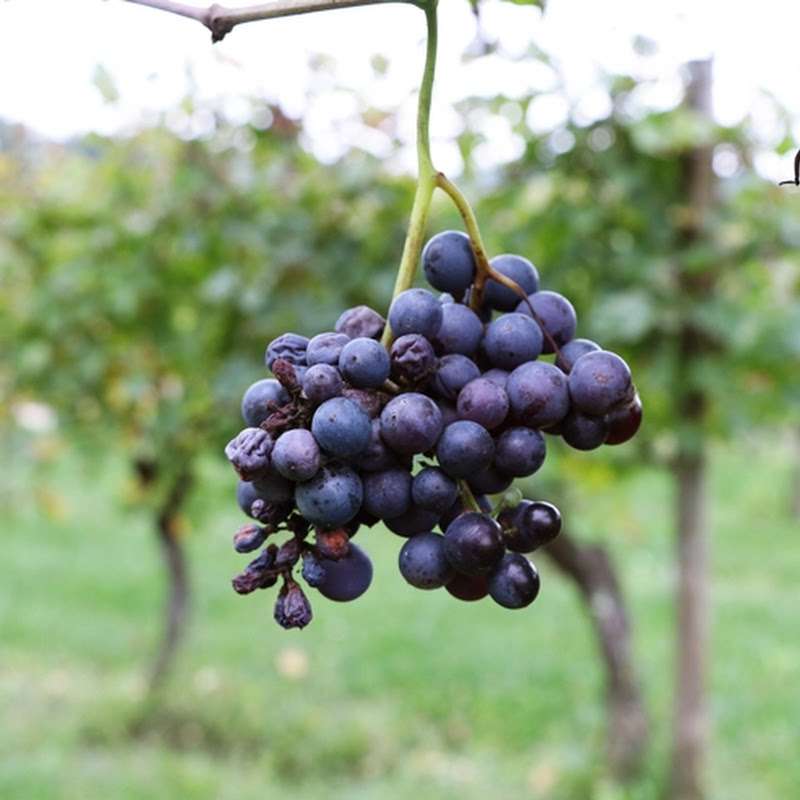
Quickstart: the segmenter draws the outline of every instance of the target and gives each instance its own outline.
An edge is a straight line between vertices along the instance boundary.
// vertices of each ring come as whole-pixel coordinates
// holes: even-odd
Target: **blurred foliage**
[[[185,141],[158,126],[118,140],[91,137],[62,146],[10,135],[0,158],[0,296],[3,337],[14,344],[0,371],[5,400],[35,399],[53,405],[65,427],[78,424],[82,440],[178,466],[196,450],[223,443],[240,428],[239,401],[248,383],[264,376],[263,355],[267,342],[287,329],[308,335],[330,327],[347,306],[370,302],[380,309],[388,303],[414,185],[409,179],[376,178],[381,165],[357,150],[334,166],[322,168],[297,145],[298,126],[275,109],[261,109],[255,117],[270,121],[269,127],[231,127],[220,121],[210,139]]]
[[[413,180],[388,174],[379,161],[356,148],[333,165],[320,165],[301,147],[301,125],[276,109],[254,105],[251,124],[233,125],[218,117],[202,136],[180,138],[161,125],[115,140],[94,136],[63,145],[35,141],[18,129],[4,129],[0,138],[0,323],[9,343],[0,372],[6,410],[22,398],[52,404],[65,425],[80,423],[83,439],[180,464],[204,446],[217,448],[239,427],[238,402],[245,387],[263,375],[260,359],[267,341],[288,329],[308,335],[331,327],[342,310],[358,303],[387,308],[413,194]],[[798,400],[797,365],[800,354],[800,211],[793,191],[768,185],[753,175],[748,128],[724,129],[679,108],[649,113],[631,100],[641,88],[630,76],[608,79],[608,113],[588,123],[574,108],[565,122],[543,132],[535,116],[540,95],[465,101],[459,110],[466,120],[480,113],[504,117],[524,146],[521,158],[491,170],[478,169],[473,156],[486,141],[479,125],[459,139],[465,166],[460,182],[474,203],[489,253],[520,251],[537,263],[544,287],[563,291],[577,306],[580,333],[620,352],[631,362],[647,411],[639,447],[669,454],[679,423],[670,401],[676,381],[693,381],[715,400],[708,433],[787,419],[787,408]],[[704,240],[687,246],[683,232],[687,209],[682,152],[697,144],[709,145],[726,171]],[[702,337],[700,357],[690,365],[679,364],[674,334],[688,318]],[[429,231],[461,225],[454,209],[437,200]],[[696,291],[687,295],[683,280],[688,264]],[[189,118],[196,110],[188,99],[181,112]],[[642,455],[632,443],[625,458]]]

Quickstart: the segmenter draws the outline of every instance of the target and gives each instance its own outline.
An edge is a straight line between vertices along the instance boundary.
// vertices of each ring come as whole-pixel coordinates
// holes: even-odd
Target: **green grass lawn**
[[[581,536],[602,536],[614,553],[634,618],[634,643],[653,724],[652,752],[644,777],[626,792],[610,784],[603,771],[603,673],[589,621],[575,591],[542,555],[535,559],[542,575],[542,592],[533,607],[512,613],[490,602],[462,604],[442,592],[421,592],[405,585],[394,564],[401,539],[380,529],[359,531],[357,538],[374,559],[375,577],[368,594],[348,605],[316,598],[313,623],[303,631],[283,631],[272,621],[272,591],[240,598],[230,588],[230,579],[247,561],[230,547],[233,530],[241,521],[227,464],[207,464],[191,512],[186,544],[192,571],[193,607],[188,634],[171,678],[160,696],[146,701],[145,676],[159,639],[164,585],[159,554],[146,512],[123,509],[125,477],[122,463],[87,464],[65,450],[45,457],[18,458],[4,465],[0,533],[0,796],[25,800],[268,798],[315,800],[542,798],[546,800],[656,800],[668,759],[673,675],[671,489],[665,474],[644,471],[578,496],[571,523]],[[800,610],[796,596],[800,524],[788,516],[791,450],[767,437],[716,452],[712,465],[713,650],[709,679],[714,728],[708,767],[710,799],[771,800],[795,796],[800,782],[798,722],[800,718]]]

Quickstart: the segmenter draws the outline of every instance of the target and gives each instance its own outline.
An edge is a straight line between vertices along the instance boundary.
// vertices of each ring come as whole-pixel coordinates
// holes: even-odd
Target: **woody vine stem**
[[[430,118],[436,63],[438,35],[438,0],[399,0],[420,7],[426,15],[427,37],[425,61],[419,94],[416,133],[417,167],[417,183],[404,246],[392,297],[412,286],[423,245],[426,225],[434,193],[437,188],[445,192],[455,204],[461,215],[475,254],[478,271],[470,303],[475,309],[480,303],[483,286],[490,277],[518,292],[523,299],[527,299],[516,284],[498,273],[489,265],[475,215],[467,199],[458,187],[434,167],[430,144]],[[268,3],[230,10],[216,3],[204,9],[171,0],[126,0],[131,2],[187,17],[200,22],[211,31],[213,42],[221,41],[237,24],[326,10],[377,4],[394,0],[274,0]],[[387,326],[383,339],[384,346],[390,346],[393,332]]]

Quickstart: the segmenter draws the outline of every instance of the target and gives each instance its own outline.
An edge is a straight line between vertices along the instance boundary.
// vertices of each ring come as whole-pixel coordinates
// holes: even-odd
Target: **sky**
[[[208,108],[222,110],[230,118],[246,120],[250,106],[243,98],[255,96],[279,104],[287,114],[303,116],[317,157],[333,159],[354,133],[352,119],[358,110],[354,87],[364,105],[400,112],[401,134],[413,142],[414,98],[423,59],[424,17],[418,9],[401,3],[319,13],[242,25],[214,46],[206,29],[194,21],[119,0],[0,0],[0,119],[22,122],[47,136],[62,138],[91,129],[110,134],[153,118],[159,111],[175,107],[190,89]],[[437,166],[447,172],[457,155],[452,140],[463,121],[450,110],[452,103],[467,95],[522,94],[533,88],[548,91],[551,75],[530,60],[510,63],[534,41],[561,64],[569,95],[588,119],[603,112],[603,97],[598,88],[598,70],[639,73],[655,79],[648,102],[670,106],[680,95],[679,66],[689,59],[714,57],[715,114],[722,123],[733,123],[751,114],[766,145],[777,135],[774,120],[758,94],[769,90],[800,122],[800,2],[761,0],[757,5],[718,0],[549,0],[546,13],[498,0],[482,2],[482,34],[497,44],[498,55],[465,61],[462,56],[473,47],[477,28],[466,0],[440,0],[440,43],[432,129]],[[790,177],[793,154],[765,154],[759,170],[776,179]],[[115,104],[106,103],[92,80],[100,63],[109,72],[120,95]],[[549,95],[536,108],[543,128],[564,113],[564,101]],[[642,62],[629,45],[636,35],[657,41],[659,53]],[[202,133],[203,115],[188,119],[170,118],[177,131]],[[496,119],[490,133],[500,151],[516,145]],[[384,75],[376,75],[371,63],[377,53],[391,65]],[[367,147],[379,153],[390,144],[377,131]],[[228,0],[229,6],[252,3]]]

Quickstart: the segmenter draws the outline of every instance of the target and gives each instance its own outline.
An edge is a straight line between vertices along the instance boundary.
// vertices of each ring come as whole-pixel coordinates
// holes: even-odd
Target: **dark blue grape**
[[[502,530],[497,521],[487,514],[472,511],[459,515],[448,525],[444,536],[446,557],[457,571],[469,574],[486,573],[500,561],[505,551],[505,547]]]
[[[566,374],[552,364],[542,361],[533,361],[521,365],[510,373],[506,386],[512,412],[521,425],[533,428],[547,428],[557,424],[566,414],[569,409],[570,400]]]
[[[366,448],[349,462],[360,472],[379,472],[397,466],[399,462],[398,454],[388,446],[381,435],[381,423],[380,418],[373,418],[371,422],[371,433],[370,440]]]
[[[539,285],[539,277],[535,266],[527,259],[519,255],[511,254],[503,254],[493,257],[490,261],[490,266],[516,283],[525,295],[529,295],[538,291]],[[513,311],[518,305],[522,299],[519,294],[493,279],[488,279],[484,291],[484,303],[496,310],[503,311]]]
[[[285,333],[270,342],[266,350],[265,359],[267,367],[271,370],[278,359],[284,360],[295,366],[306,366],[306,351],[309,341],[307,337],[292,333]]]
[[[253,517],[252,505],[259,497],[258,493],[256,492],[251,483],[240,479],[237,483],[236,490],[236,495],[237,501],[241,509],[249,516]]]
[[[453,230],[447,230],[434,235],[426,244],[422,253],[422,265],[424,274],[430,285],[440,291],[447,292],[457,296],[462,294],[473,281],[477,267],[470,239],[464,232]]]
[[[554,363],[565,372],[569,372],[572,366],[578,358],[588,352],[600,350],[600,346],[593,341],[585,338],[575,338],[560,347],[559,352]]]
[[[328,364],[320,363],[309,367],[302,379],[302,389],[304,394],[313,405],[319,405],[325,401],[341,394],[344,384],[343,380],[339,371],[336,367]]]
[[[455,575],[445,586],[446,591],[458,600],[469,602],[473,602],[482,599],[488,595],[488,588],[486,576],[482,574],[469,575],[465,573],[456,571]]]
[[[412,479],[411,490],[413,502],[421,508],[441,514],[446,512],[456,501],[458,497],[458,486],[455,480],[448,475],[440,467],[424,467]]]
[[[306,363],[310,366],[320,364],[337,365],[342,348],[350,341],[350,337],[343,333],[335,332],[325,332],[313,336],[309,341],[306,350]]]
[[[385,325],[385,320],[378,312],[365,305],[360,305],[349,309],[342,313],[334,326],[335,332],[345,334],[350,338],[367,337],[375,339],[381,338]]]
[[[450,302],[442,305],[442,321],[438,331],[433,340],[434,348],[437,354],[442,355],[457,353],[471,357],[477,353],[484,335],[484,325],[476,313],[467,306],[460,303]]]
[[[399,516],[385,520],[385,527],[399,536],[410,537],[419,533],[432,530],[440,522],[440,515],[433,511],[427,510],[412,504],[406,512]]]
[[[442,306],[438,298],[425,288],[412,288],[401,292],[391,303],[388,314],[388,322],[394,335],[399,336],[411,333],[418,333],[431,340],[435,337],[441,324],[442,318]]]
[[[461,354],[448,354],[440,358],[431,382],[432,391],[438,396],[450,401],[455,401],[461,389],[470,381],[480,377],[480,369],[474,361]]]
[[[363,487],[358,474],[349,466],[333,462],[326,465],[310,480],[298,483],[295,490],[295,500],[297,508],[304,517],[312,523],[327,528],[333,528],[343,525],[353,519],[360,508],[363,498]]]
[[[506,473],[502,472],[493,466],[492,466],[480,472],[470,475],[466,480],[473,493],[484,494],[498,494],[506,491],[513,483],[514,477]]]
[[[517,312],[531,316],[531,306],[537,318],[546,331],[543,341],[542,353],[546,354],[555,353],[554,343],[559,348],[574,338],[577,325],[577,319],[574,307],[568,299],[559,293],[547,290],[543,290],[529,295],[527,301],[521,301],[516,309]]]
[[[386,380],[390,374],[391,365],[389,353],[380,342],[370,338],[360,337],[351,340],[342,348],[338,364],[339,370],[345,380],[353,386],[359,388],[379,388]]]
[[[437,360],[433,346],[429,340],[420,334],[406,334],[397,338],[392,345],[390,350],[391,370],[391,377],[397,380],[404,380],[415,382],[424,378],[434,370]]]
[[[506,548],[513,552],[530,553],[554,540],[561,531],[562,519],[560,512],[554,505],[545,501],[537,501],[523,500],[518,506],[501,511],[497,518],[502,529]]]
[[[363,508],[370,514],[380,519],[385,520],[401,516],[407,512],[411,505],[411,475],[406,468],[395,467],[384,471],[362,474],[363,494]]]
[[[519,609],[530,605],[538,595],[540,587],[540,578],[534,565],[523,555],[514,552],[505,554],[499,563],[487,576],[487,582],[489,594],[495,602],[506,608],[513,609]]]
[[[442,469],[454,478],[464,478],[487,469],[494,458],[494,441],[488,431],[479,424],[470,420],[458,420],[449,425],[443,430],[435,449],[437,459]]]
[[[574,406],[583,413],[596,416],[605,415],[615,407],[631,400],[634,392],[632,385],[630,369],[625,361],[615,353],[604,349],[586,353],[575,361],[569,374],[569,392]]]
[[[600,447],[606,440],[609,430],[609,424],[607,416],[594,416],[585,414],[575,409],[571,409],[558,425],[558,431],[567,444],[578,450],[587,451]]]
[[[325,574],[324,560],[318,557],[311,550],[307,550],[303,553],[302,562],[301,575],[308,585],[312,587],[316,587],[324,580]]]
[[[483,344],[485,353],[492,366],[507,370],[512,370],[523,363],[535,360],[543,352],[543,335],[540,327],[531,317],[518,313],[507,313],[491,322],[486,331]]]
[[[444,586],[455,576],[455,569],[446,557],[444,549],[444,536],[433,532],[422,532],[408,539],[401,549],[398,558],[398,565],[401,575],[408,583],[417,588],[430,590]]]
[[[493,464],[498,470],[515,477],[524,477],[534,474],[543,464],[546,454],[546,443],[544,435],[538,430],[525,427],[512,427],[502,432],[495,442],[495,454]]]
[[[336,561],[322,560],[324,571],[324,577],[315,587],[322,595],[331,600],[342,602],[351,601],[362,595],[368,588],[372,580],[373,570],[371,561],[363,549],[351,543],[346,556]]]
[[[288,430],[281,434],[275,442],[272,453],[272,464],[279,473],[289,479],[296,481],[308,480],[316,474],[321,466],[322,456],[319,445],[310,430],[301,428]]]
[[[365,449],[369,443],[371,435],[371,418],[362,405],[347,397],[334,397],[321,404],[315,411],[311,421],[311,431],[321,448],[328,454],[336,458],[347,459],[351,458]]]
[[[426,452],[432,449],[442,432],[442,417],[441,412],[435,402],[425,395],[415,392],[406,392],[395,397],[388,402],[381,413],[381,434],[385,442],[396,452],[409,455]]]
[[[480,377],[471,381],[464,386],[459,393],[456,406],[458,417],[476,422],[488,430],[492,430],[502,424],[506,418],[510,407],[508,396],[505,390],[490,380]]]
[[[251,384],[245,392],[241,402],[241,410],[245,423],[250,427],[258,427],[275,410],[290,402],[290,396],[276,378],[265,378]]]
[[[294,492],[294,482],[280,474],[270,462],[266,471],[261,474],[252,481],[252,486],[258,494],[261,499],[269,503],[276,504],[281,504],[286,503],[292,500]]]

